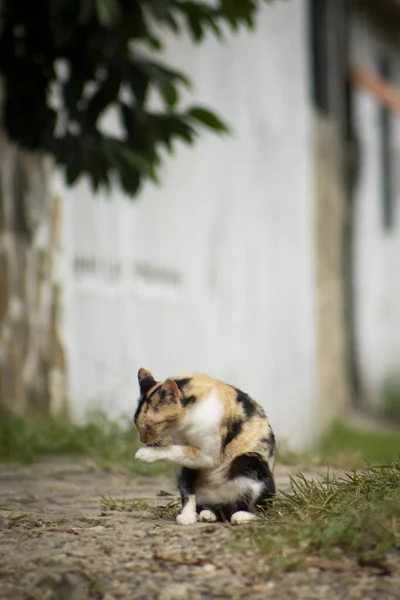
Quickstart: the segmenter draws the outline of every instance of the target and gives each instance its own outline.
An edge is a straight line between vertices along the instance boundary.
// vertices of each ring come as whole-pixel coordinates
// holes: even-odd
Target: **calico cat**
[[[176,521],[183,526],[196,523],[198,512],[200,521],[230,520],[234,525],[256,518],[255,511],[275,496],[275,486],[273,474],[275,446],[275,437],[262,407],[245,393],[229,385],[203,374],[198,374],[169,378],[162,382],[157,382],[149,370],[141,368],[138,373],[140,396],[134,419],[142,443],[147,444],[136,452],[135,459],[149,463],[165,459],[179,466],[178,485],[182,502],[182,509]],[[167,437],[173,441],[168,447],[158,445]]]

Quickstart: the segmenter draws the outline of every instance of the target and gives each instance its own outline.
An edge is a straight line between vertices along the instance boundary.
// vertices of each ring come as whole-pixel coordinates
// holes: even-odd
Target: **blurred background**
[[[337,422],[375,422],[397,431],[400,423],[400,161],[400,3],[396,0],[274,0],[228,0],[202,4],[165,0],[116,0],[40,2],[35,16],[26,2],[0,0],[0,346],[0,407],[26,417],[36,414],[83,421],[92,410],[102,409],[111,420],[133,413],[137,402],[137,368],[148,367],[158,379],[200,370],[240,387],[264,404],[277,436],[295,450],[308,449]]]

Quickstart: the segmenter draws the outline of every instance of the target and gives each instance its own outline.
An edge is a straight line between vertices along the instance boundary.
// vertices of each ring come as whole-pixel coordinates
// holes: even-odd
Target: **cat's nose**
[[[148,438],[148,434],[151,428],[147,424],[144,429],[140,434],[140,440],[142,443],[146,443]]]

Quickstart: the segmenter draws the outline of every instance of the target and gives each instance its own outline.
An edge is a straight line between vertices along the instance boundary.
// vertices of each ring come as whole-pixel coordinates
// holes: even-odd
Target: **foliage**
[[[98,468],[107,469],[115,468],[124,470],[129,474],[137,474],[150,475],[165,473],[167,469],[165,465],[159,464],[149,466],[134,460],[134,455],[139,445],[136,432],[130,423],[119,423],[111,421],[102,413],[93,414],[86,424],[79,425],[69,421],[48,418],[32,419],[26,419],[11,413],[2,414],[0,420],[0,462],[7,462],[28,464],[43,458],[64,455],[77,455],[89,457]]]
[[[400,422],[400,386],[397,377],[396,378],[392,376],[388,378],[384,385],[383,394],[384,399],[383,412],[385,416],[398,422]]]
[[[372,431],[356,428],[341,422],[337,422],[330,429],[321,441],[312,449],[302,453],[293,452],[282,441],[277,447],[277,461],[286,465],[298,465],[299,467],[322,466],[328,465],[338,467],[356,468],[362,466],[367,461],[378,463],[390,463],[400,456],[400,431]]]
[[[134,455],[139,445],[135,429],[129,419],[117,423],[110,420],[102,413],[93,413],[84,424],[78,424],[65,420],[46,418],[25,418],[9,412],[0,412],[0,462],[30,463],[48,456],[71,454],[89,456],[104,468],[115,467],[143,472],[165,471],[165,466],[158,463],[149,469],[148,465],[134,461]],[[323,441],[312,450],[304,453],[296,453],[286,448],[283,442],[277,444],[277,462],[286,465],[295,465],[306,468],[317,465],[355,468],[364,464],[366,460],[373,462],[391,462],[400,456],[400,432],[370,432],[351,428],[338,422],[330,431]]]
[[[162,491],[157,494],[157,502],[155,506],[143,499],[133,499],[129,500],[123,499],[116,499],[110,496],[100,496],[100,504],[103,510],[114,511],[141,512],[146,511],[151,517],[159,519],[175,519],[181,508],[181,503],[176,499],[170,499],[166,502],[161,500],[165,498],[169,498],[173,495],[167,492]]]
[[[321,556],[330,559],[356,558],[360,565],[370,565],[385,570],[385,557],[387,552],[395,549],[400,550],[400,459],[391,464],[378,466],[369,466],[364,471],[348,473],[345,477],[332,477],[328,475],[319,479],[308,480],[302,475],[291,478],[291,490],[287,493],[281,492],[266,515],[265,521],[249,530],[249,535],[261,551],[269,556],[271,569],[291,569],[303,564],[307,555]]]
[[[329,459],[330,456],[347,455],[358,456],[358,463],[362,459],[372,462],[379,463],[390,463],[397,458],[400,458],[400,431],[372,431],[353,428],[343,423],[336,423],[325,438],[320,447],[320,453],[324,456],[326,461],[330,464]]]
[[[190,88],[190,82],[185,75],[165,65],[153,56],[163,50],[160,32],[170,30],[175,35],[187,30],[195,42],[200,43],[209,32],[221,38],[227,27],[235,31],[242,26],[253,27],[256,12],[263,0],[218,0],[214,2],[187,0],[37,0],[33,4],[26,0],[3,0],[0,27],[0,71],[5,83],[4,123],[10,138],[27,149],[38,149],[50,154],[64,167],[68,184],[74,184],[82,174],[88,175],[94,189],[109,187],[114,180],[129,194],[136,194],[144,178],[155,178],[156,169],[160,163],[160,151],[163,146],[171,151],[173,141],[177,139],[190,144],[194,143],[199,125],[220,133],[227,132],[227,127],[214,113],[205,107],[193,106],[186,110],[179,109],[182,88]],[[121,135],[111,135],[102,128],[101,118],[112,107],[121,122]],[[159,112],[149,109],[149,94],[155,89],[164,107]]]

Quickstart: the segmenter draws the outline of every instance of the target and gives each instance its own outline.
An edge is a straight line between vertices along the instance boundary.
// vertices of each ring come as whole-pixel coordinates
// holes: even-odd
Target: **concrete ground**
[[[249,545],[240,548],[240,529],[221,524],[198,524],[187,527],[177,526],[171,517],[156,518],[138,502],[138,509],[131,512],[105,510],[99,498],[104,495],[127,500],[144,499],[154,506],[171,499],[157,496],[160,490],[176,494],[173,481],[162,477],[155,478],[139,477],[129,481],[122,472],[99,472],[88,460],[64,458],[25,466],[0,465],[0,598],[10,600],[82,600],[87,598],[153,600],[202,600],[220,598],[257,600],[316,599],[371,600],[400,599],[400,563],[389,576],[383,576],[350,563],[338,563],[310,558],[306,569],[272,575],[268,571],[267,559]],[[277,486],[281,489],[288,487],[288,468],[278,466],[276,472]]]

